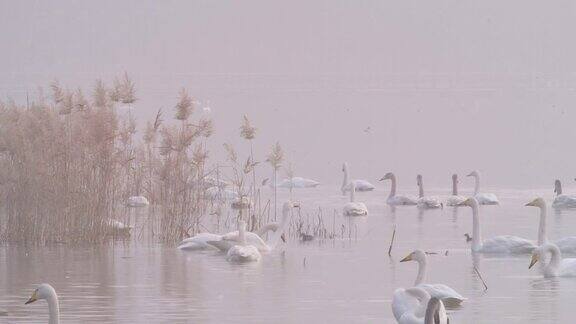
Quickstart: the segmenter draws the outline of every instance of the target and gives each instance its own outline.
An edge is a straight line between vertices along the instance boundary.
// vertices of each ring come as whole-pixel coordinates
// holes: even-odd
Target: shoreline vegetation
[[[172,111],[158,111],[154,120],[147,121],[140,137],[134,116],[138,109],[135,85],[126,73],[109,86],[98,80],[88,96],[81,89],[69,90],[55,81],[50,86],[51,94],[48,98],[41,93],[23,106],[12,101],[0,102],[0,242],[42,245],[60,243],[102,243],[111,239],[130,237],[130,224],[119,223],[129,220],[127,202],[130,197],[143,196],[150,202],[149,213],[154,215],[152,234],[155,240],[172,244],[202,231],[219,230],[222,223],[235,228],[236,219],[246,220],[248,230],[255,230],[267,222],[276,219],[277,202],[277,175],[284,163],[284,155],[280,144],[276,143],[264,159],[271,169],[257,170],[266,164],[257,161],[254,146],[257,130],[245,115],[238,134],[250,143],[250,151],[244,160],[229,143],[223,145],[227,155],[226,161],[209,161],[208,139],[214,132],[213,122],[208,115],[197,111],[197,101],[182,89]],[[345,237],[346,226],[342,224],[325,224],[321,209],[315,217],[299,215],[292,218],[289,236],[313,235],[321,239]],[[272,173],[273,180],[258,181],[257,175]],[[271,183],[270,197],[264,197],[261,188]],[[218,224],[217,228],[206,228],[207,224]],[[287,176],[294,174],[290,165]]]

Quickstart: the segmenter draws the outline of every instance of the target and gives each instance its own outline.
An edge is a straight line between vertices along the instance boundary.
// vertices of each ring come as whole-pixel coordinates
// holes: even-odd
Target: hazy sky
[[[551,185],[554,177],[573,182],[575,171],[576,109],[576,43],[573,36],[576,25],[576,5],[570,1],[331,1],[13,1],[0,0],[0,96],[22,102],[27,94],[57,78],[64,85],[89,87],[97,77],[109,81],[126,70],[136,81],[139,100],[136,106],[139,121],[151,118],[160,106],[170,114],[181,86],[202,100],[210,100],[218,133],[211,140],[211,154],[221,158],[223,141],[247,148],[237,135],[241,116],[247,113],[259,129],[255,150],[262,156],[277,139],[284,145],[298,174],[325,182],[340,182],[340,163],[348,160],[354,177],[375,180],[389,170],[397,172],[404,187],[415,187],[415,173],[422,173],[430,186],[450,185],[450,173],[480,169],[485,175],[484,183],[496,185]]]

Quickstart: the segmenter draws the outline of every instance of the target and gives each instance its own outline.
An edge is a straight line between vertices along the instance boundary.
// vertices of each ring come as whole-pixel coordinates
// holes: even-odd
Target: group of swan
[[[230,257],[230,252],[234,255],[244,251],[252,251],[255,249],[262,252],[271,252],[279,243],[290,222],[291,209],[295,207],[300,207],[298,203],[288,201],[283,204],[282,215],[280,223],[273,222],[265,225],[256,232],[250,232],[246,231],[246,223],[242,221],[238,221],[238,230],[227,233],[222,235],[210,233],[200,233],[194,236],[181,241],[177,248],[184,250],[193,250],[216,249],[228,254],[227,260],[240,262],[251,261],[255,261],[259,258]],[[269,231],[273,232],[267,242],[262,237]],[[239,246],[246,248],[238,248]]]

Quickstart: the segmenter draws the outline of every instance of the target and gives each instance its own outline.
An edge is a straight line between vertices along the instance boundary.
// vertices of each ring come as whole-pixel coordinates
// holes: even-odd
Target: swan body
[[[144,207],[149,205],[149,202],[147,198],[143,196],[131,196],[133,197],[129,197],[127,201],[127,206],[130,207]]]
[[[346,216],[364,216],[368,215],[368,211],[366,206],[364,203],[355,201],[355,186],[353,182],[352,185],[350,192],[350,202],[346,203],[343,208],[343,214]]]
[[[556,196],[552,204],[552,207],[556,209],[567,209],[576,208],[576,196],[563,194],[562,192],[562,188],[560,180],[555,180],[555,187],[554,192]]]
[[[453,173],[452,178],[452,184],[453,182],[452,189],[452,195],[447,197],[446,200],[446,205],[449,206],[457,206],[465,201],[467,198],[458,194],[458,182],[459,184],[458,175]]]
[[[547,217],[547,207],[546,203],[544,199],[539,197],[528,203],[524,206],[538,207],[540,211],[540,218],[538,232],[538,238],[537,245],[540,246],[547,242],[548,242],[547,235],[546,223]],[[559,248],[562,253],[576,253],[576,236],[570,236],[557,240],[553,243]]]
[[[416,287],[405,289],[399,288],[394,292],[392,304],[393,312],[399,324],[435,324],[435,319],[437,319],[436,323],[447,324],[448,320],[444,306],[440,300],[436,298],[432,298],[423,288]]]
[[[554,243],[546,243],[533,251],[531,262],[528,268],[532,268],[539,260],[544,259],[544,255],[547,253],[551,254],[550,261],[544,266],[543,273],[544,277],[548,278],[553,277],[576,277],[576,258],[568,258],[562,259],[561,251]]]
[[[239,242],[228,250],[227,254],[226,259],[231,262],[241,263],[256,262],[260,260],[261,254],[255,246],[247,244],[245,236],[246,224],[244,221],[240,221],[238,225],[239,238]]]
[[[466,176],[470,176],[475,178],[475,184],[474,197],[478,202],[479,204],[484,205],[499,205],[499,201],[495,194],[489,193],[480,193],[480,173],[476,170],[471,172],[471,173]]]
[[[109,219],[105,221],[104,225],[106,226],[110,233],[115,234],[129,234],[132,227],[125,224],[117,220],[111,219]]]
[[[213,186],[206,189],[205,194],[208,199],[221,199],[225,201],[233,201],[239,199],[239,194],[235,191],[229,189],[225,189],[217,186]]]
[[[320,183],[314,180],[300,177],[294,177],[290,179],[285,179],[280,182],[277,186],[279,188],[313,188],[317,187]]]
[[[365,180],[353,180],[349,181],[348,178],[349,177],[348,172],[348,168],[347,163],[344,163],[343,166],[342,170],[344,174],[343,183],[341,187],[342,194],[345,195],[345,193],[351,190],[352,185],[354,185],[356,191],[371,191],[375,189],[375,186],[373,185],[369,182]]]
[[[180,242],[177,249],[186,250],[203,250],[213,247],[207,242],[212,241],[217,241],[221,239],[222,235],[210,233],[200,233],[192,237],[187,238]]]
[[[380,179],[380,181],[389,180],[391,181],[391,190],[389,195],[387,199],[387,204],[392,206],[403,205],[417,205],[417,199],[412,197],[396,195],[396,189],[397,183],[396,176],[390,172]]]
[[[471,207],[473,216],[473,231],[471,248],[473,252],[483,253],[504,254],[521,254],[530,253],[537,247],[534,243],[528,240],[515,236],[505,235],[496,237],[483,241],[481,237],[480,230],[479,208],[479,204],[475,197],[471,197],[459,205],[462,206],[467,206]]]
[[[418,264],[418,273],[414,285],[425,290],[433,297],[441,299],[443,303],[449,306],[456,306],[460,304],[466,299],[452,288],[444,284],[427,284],[423,283],[425,279],[427,262],[425,253],[420,250],[415,250],[399,262],[416,261]]]
[[[25,304],[29,304],[41,299],[43,299],[47,301],[49,313],[49,324],[59,324],[59,306],[58,297],[54,288],[49,284],[45,283],[38,286],[35,290],[32,295]]]
[[[417,205],[419,208],[426,209],[432,209],[441,208],[442,206],[441,200],[436,197],[429,196],[425,196],[424,193],[422,175],[417,175],[417,184],[419,188],[419,197],[417,201]]]

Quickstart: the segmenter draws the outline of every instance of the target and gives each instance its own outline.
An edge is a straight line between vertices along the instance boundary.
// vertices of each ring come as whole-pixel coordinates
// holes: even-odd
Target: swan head
[[[458,204],[457,206],[466,206],[471,207],[478,206],[478,204],[477,200],[473,197],[469,197],[464,201]]]
[[[381,179],[378,180],[380,181],[389,180],[387,179],[392,179],[394,176],[392,172],[390,172],[386,173]]]
[[[479,177],[479,172],[476,170],[475,170],[471,172],[466,176],[471,177]]]
[[[288,201],[283,204],[283,211],[287,211],[286,212],[292,209],[293,208],[300,208],[300,203],[296,202]]]
[[[526,204],[525,205],[525,206],[529,206],[536,207],[545,208],[546,206],[545,200],[543,198],[539,197],[537,197],[530,202]]]
[[[412,252],[407,256],[400,261],[400,262],[415,261],[420,261],[425,259],[425,254],[423,251],[419,250],[416,250]]]
[[[540,246],[533,251],[530,264],[528,268],[531,269],[539,260],[541,256],[542,252],[542,246]]]
[[[45,284],[40,284],[35,290],[32,295],[25,304],[29,304],[41,299],[42,299],[46,300],[52,296],[56,296],[56,293],[54,288],[49,284],[43,283]]]
[[[347,164],[345,161],[342,166],[342,172],[346,172],[347,168]]]
[[[556,179],[554,185],[554,193],[559,194],[563,193],[562,192],[561,181],[558,179]]]

